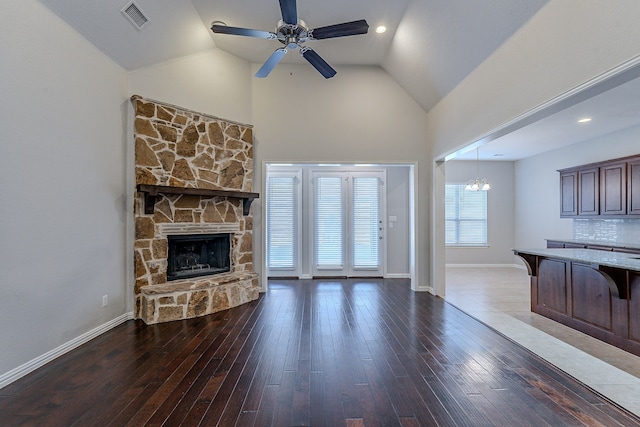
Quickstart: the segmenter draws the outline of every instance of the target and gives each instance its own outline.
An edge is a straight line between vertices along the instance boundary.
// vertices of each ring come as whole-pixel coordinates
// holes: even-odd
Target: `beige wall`
[[[124,168],[125,156],[126,72],[114,63],[36,0],[3,0],[0,16],[0,58],[2,73],[0,80],[0,180],[2,184],[0,208],[0,359],[0,385],[15,374],[14,369],[126,313],[130,292],[125,287],[125,222],[126,200]],[[108,295],[108,306],[102,307],[103,295]]]
[[[220,49],[212,49],[131,72],[129,72],[129,95],[137,95],[212,115],[225,119],[243,123],[251,123],[251,83],[250,64]]]
[[[640,26],[636,25],[640,17],[640,3],[635,0],[618,0],[614,2],[595,0],[551,0],[536,15],[435,107],[429,114],[429,131],[433,157],[439,158],[478,139],[506,122],[640,54]]]

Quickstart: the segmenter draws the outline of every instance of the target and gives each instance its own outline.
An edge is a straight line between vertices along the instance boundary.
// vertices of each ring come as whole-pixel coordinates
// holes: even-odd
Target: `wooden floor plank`
[[[389,279],[271,280],[268,292],[252,303],[201,318],[148,326],[134,320],[119,326],[0,390],[0,425],[5,426],[42,425],[52,426],[197,425],[246,426],[499,426],[565,426],[569,425],[640,426],[639,420],[523,348],[434,296],[410,291],[408,280]]]

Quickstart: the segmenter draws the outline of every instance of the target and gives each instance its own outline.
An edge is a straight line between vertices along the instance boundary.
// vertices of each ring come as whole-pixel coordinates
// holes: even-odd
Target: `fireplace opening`
[[[195,235],[168,235],[168,256],[167,277],[168,281],[183,279],[229,272],[231,267],[230,250],[231,235],[228,233]]]

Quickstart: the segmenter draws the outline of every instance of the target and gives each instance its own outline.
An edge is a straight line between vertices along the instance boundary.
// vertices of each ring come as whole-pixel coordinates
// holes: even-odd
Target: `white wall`
[[[380,67],[336,67],[338,73],[334,78],[326,80],[307,64],[281,64],[265,79],[253,79],[253,107],[252,111],[256,142],[256,179],[253,185],[262,192],[262,163],[275,161],[334,163],[393,163],[416,164],[417,174],[415,194],[417,207],[417,254],[418,282],[415,287],[428,287],[428,264],[427,191],[430,166],[425,148],[426,128],[426,114],[408,94]],[[262,200],[253,202],[255,219],[255,236],[259,238],[263,233],[260,212]],[[262,248],[262,242],[254,247]]]
[[[215,48],[134,71],[129,73],[129,95],[135,94],[240,123],[251,124],[251,67],[249,63],[219,49]]]
[[[621,0],[614,2],[590,0],[550,0],[538,13],[428,113],[428,136],[431,158],[438,159],[480,139],[494,130],[553,98],[578,86],[640,54],[640,3],[635,0]],[[432,176],[434,184],[431,195],[433,202],[430,220],[432,239],[428,251],[433,255],[432,280],[438,294],[444,294],[444,230],[443,188],[445,180],[444,166],[436,163]]]
[[[130,296],[125,288],[125,217],[124,126],[126,103],[126,73],[36,0],[4,0],[0,17],[0,58],[2,73],[0,81],[0,183],[0,272],[0,375],[11,370],[125,313],[126,301]],[[108,295],[109,306],[102,308],[102,295]]]
[[[546,246],[545,239],[573,239],[573,220],[569,218],[560,218],[559,197],[559,169],[632,155],[640,154],[640,125],[632,128],[569,146],[516,162],[515,173],[515,189],[516,193],[515,212],[515,246],[521,248],[540,248]],[[530,185],[533,181],[537,185]]]
[[[513,255],[511,251],[514,244],[514,162],[483,161],[478,164],[480,178],[486,178],[491,185],[491,189],[487,195],[487,208],[488,222],[487,226],[488,238],[488,247],[477,248],[467,247],[446,247],[446,265],[457,264],[513,264]],[[445,167],[447,183],[463,184],[476,177],[476,162],[466,161],[448,161]]]

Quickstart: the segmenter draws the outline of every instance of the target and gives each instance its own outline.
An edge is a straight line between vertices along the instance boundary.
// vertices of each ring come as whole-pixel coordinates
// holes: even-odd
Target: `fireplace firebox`
[[[222,233],[218,234],[194,235],[168,235],[167,281],[170,281],[229,272],[231,268],[231,233]]]

